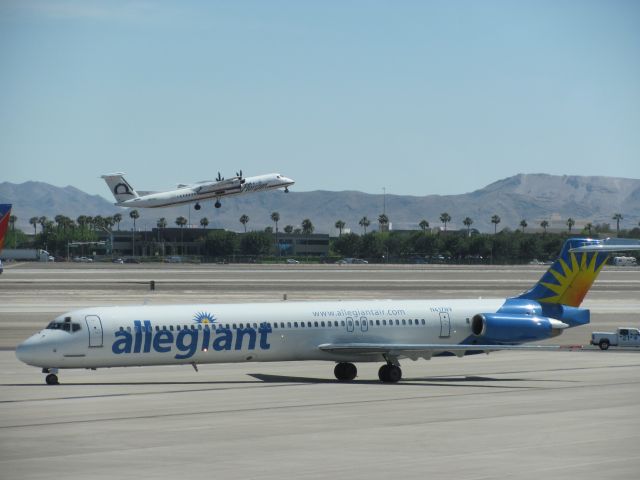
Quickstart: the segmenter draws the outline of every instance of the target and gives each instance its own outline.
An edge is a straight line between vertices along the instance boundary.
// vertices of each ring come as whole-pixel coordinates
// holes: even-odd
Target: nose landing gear
[[[49,369],[50,368],[43,368],[41,373],[46,373],[47,375],[45,378],[45,382],[49,385],[58,385],[59,383],[58,377],[57,374],[58,370],[53,368]]]

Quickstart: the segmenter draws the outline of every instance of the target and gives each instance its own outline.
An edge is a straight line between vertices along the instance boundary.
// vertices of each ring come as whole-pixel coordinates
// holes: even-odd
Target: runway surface
[[[203,476],[210,478],[432,478],[480,479],[499,478],[637,478],[637,447],[639,443],[640,353],[603,352],[505,352],[488,355],[403,362],[404,381],[397,386],[377,382],[377,364],[360,364],[358,378],[353,383],[339,384],[332,377],[333,364],[320,362],[223,365],[202,365],[197,373],[190,366],[67,371],[61,373],[62,386],[47,387],[39,370],[19,363],[12,350],[16,344],[64,311],[91,305],[162,303],[272,301],[314,299],[495,297],[514,294],[531,286],[542,275],[542,267],[330,266],[236,266],[44,265],[10,265],[0,279],[0,478],[169,478]],[[573,330],[553,341],[564,343],[586,343],[592,330],[640,324],[640,269],[609,269],[602,273],[583,305],[592,309],[592,325]],[[148,289],[151,279],[157,281],[154,293]]]

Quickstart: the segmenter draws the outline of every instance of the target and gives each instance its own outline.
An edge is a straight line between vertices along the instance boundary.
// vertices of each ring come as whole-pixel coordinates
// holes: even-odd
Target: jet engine
[[[490,342],[502,344],[515,344],[523,342],[547,339],[559,335],[568,325],[558,320],[541,316],[533,315],[495,313],[482,313],[473,316],[471,324],[472,333],[476,336],[482,338],[481,342]]]

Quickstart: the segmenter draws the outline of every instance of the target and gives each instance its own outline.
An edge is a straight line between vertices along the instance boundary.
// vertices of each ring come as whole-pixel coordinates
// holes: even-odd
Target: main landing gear
[[[336,365],[334,369],[334,374],[339,381],[350,381],[356,378],[357,374],[357,369],[354,364],[345,362],[341,362]]]
[[[45,378],[45,382],[49,385],[58,385],[59,383],[58,377],[57,374],[58,370],[53,368],[49,369],[47,368],[43,368],[42,373],[46,373],[47,375]]]
[[[380,380],[385,383],[397,383],[402,377],[402,373],[401,369],[398,365],[388,364],[384,364],[379,370],[378,375]]]
[[[387,383],[396,383],[400,381],[402,377],[402,370],[398,364],[391,363],[387,363],[380,368],[378,374],[380,381]],[[335,377],[340,381],[350,381],[355,379],[357,375],[357,369],[354,364],[346,362],[341,362],[336,365],[334,371]]]
[[[219,200],[217,200],[214,205],[216,209],[217,208],[220,208],[221,206],[221,204]]]
[[[197,203],[194,205],[194,209],[197,211],[201,209],[201,205],[198,203]]]

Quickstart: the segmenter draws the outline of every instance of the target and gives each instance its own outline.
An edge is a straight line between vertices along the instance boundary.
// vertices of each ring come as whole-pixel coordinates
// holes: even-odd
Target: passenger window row
[[[234,323],[232,324],[216,324],[176,325],[162,326],[156,325],[154,328],[156,332],[162,331],[199,330],[239,329],[248,328],[259,329],[258,323]],[[272,323],[268,322],[260,325],[265,325],[270,328],[276,329],[309,328],[337,328],[346,326],[345,320],[339,321],[289,322],[276,322]],[[369,327],[380,326],[426,326],[426,319],[399,319],[381,320],[365,320],[361,322],[364,326],[366,322]],[[121,327],[118,330],[131,332],[133,327]],[[356,326],[360,326],[360,320],[353,321]],[[143,331],[144,327],[137,327],[133,329]]]

